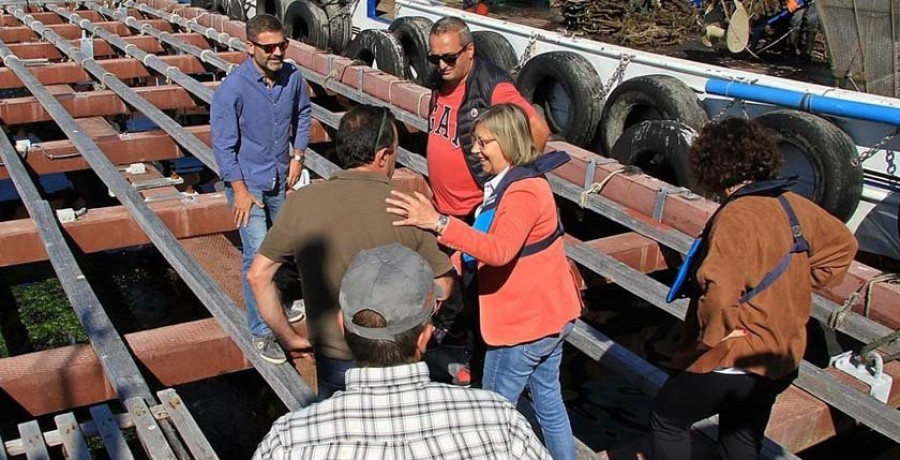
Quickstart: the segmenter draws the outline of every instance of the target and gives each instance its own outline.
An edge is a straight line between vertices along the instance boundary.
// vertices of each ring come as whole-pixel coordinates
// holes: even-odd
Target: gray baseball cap
[[[395,243],[361,251],[357,254],[346,271],[341,284],[339,297],[345,328],[356,335],[372,340],[382,340],[395,341],[394,336],[407,331],[423,323],[433,314],[437,298],[443,298],[443,292],[434,282],[434,271],[419,254],[403,245]],[[353,317],[362,310],[371,310],[381,315],[388,322],[384,328],[374,328],[359,326],[353,322]]]

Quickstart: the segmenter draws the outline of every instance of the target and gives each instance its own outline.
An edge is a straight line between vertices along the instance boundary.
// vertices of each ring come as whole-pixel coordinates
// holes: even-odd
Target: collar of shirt
[[[428,366],[422,361],[416,363],[382,368],[376,367],[352,368],[345,373],[347,391],[364,388],[387,387],[394,391],[400,390],[405,386],[419,386],[431,383]]]
[[[493,195],[494,191],[499,185],[502,180],[508,172],[510,170],[510,166],[508,166],[498,174],[492,179],[485,183],[484,188],[484,197],[482,206],[486,205],[489,201]]]
[[[252,57],[248,57],[242,64],[246,64],[245,72],[247,77],[255,81],[265,83],[264,79],[265,75],[263,71],[258,67],[256,65]],[[286,68],[283,64],[282,68],[275,73],[274,83],[278,84],[282,83],[284,80],[283,76],[286,74]]]
[[[333,174],[332,178],[329,180],[366,180],[384,183],[391,185],[391,180],[384,175],[380,173],[372,171],[352,170],[342,170]]]

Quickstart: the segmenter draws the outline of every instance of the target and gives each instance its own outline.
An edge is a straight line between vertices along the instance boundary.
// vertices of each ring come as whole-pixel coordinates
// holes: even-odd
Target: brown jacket
[[[787,193],[788,200],[797,215],[803,234],[810,244],[809,252],[794,255],[789,267],[774,284],[742,305],[739,300],[745,291],[757,285],[769,271],[773,269],[793,244],[789,221],[776,197],[746,196],[735,199],[717,214],[707,237],[700,264],[695,274],[697,289],[692,296],[685,323],[685,331],[676,364],[692,373],[706,373],[721,368],[736,367],[773,379],[783,377],[798,368],[806,348],[806,326],[811,310],[812,290],[838,283],[846,273],[857,249],[857,242],[844,224],[810,201],[793,193]],[[722,340],[734,329],[747,329],[749,336]]]

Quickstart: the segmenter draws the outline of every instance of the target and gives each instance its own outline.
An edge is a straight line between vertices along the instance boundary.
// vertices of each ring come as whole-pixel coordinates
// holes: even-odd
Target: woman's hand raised
[[[404,219],[393,222],[394,226],[414,226],[426,230],[435,231],[437,226],[440,215],[435,209],[429,199],[419,192],[414,192],[412,196],[398,191],[391,191],[392,197],[386,199],[386,203],[392,207],[387,207],[387,212],[400,216]]]

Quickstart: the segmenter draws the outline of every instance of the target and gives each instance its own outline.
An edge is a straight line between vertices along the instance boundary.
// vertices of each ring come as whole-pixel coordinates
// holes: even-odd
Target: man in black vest
[[[472,142],[471,131],[474,120],[488,107],[503,103],[512,103],[522,108],[527,114],[535,143],[542,151],[550,132],[547,124],[515,87],[513,79],[504,71],[489,61],[476,56],[471,32],[463,21],[454,17],[445,17],[436,22],[431,30],[429,60],[436,65],[439,81],[432,97],[432,109],[429,119],[429,135],[427,149],[427,157],[429,180],[434,193],[434,204],[439,212],[467,219],[483,201],[483,185],[489,178],[482,171],[477,156],[471,152]]]
[[[483,184],[491,178],[483,172],[478,158],[471,150],[473,145],[472,126],[480,114],[490,106],[509,102],[520,107],[527,115],[536,146],[543,151],[549,132],[548,125],[516,88],[513,80],[506,72],[487,60],[475,56],[475,46],[471,32],[463,21],[454,17],[445,17],[436,22],[431,30],[429,59],[436,67],[435,84],[432,98],[427,149],[428,172],[435,208],[442,214],[458,217],[472,223],[476,208],[484,202]],[[482,367],[479,363],[484,350],[478,331],[477,290],[472,284],[466,282],[465,294],[467,307],[463,313],[461,293],[456,292],[444,304],[435,322],[440,331],[449,330],[451,338],[441,342],[448,345],[462,344],[467,353],[475,353],[469,368],[477,373],[471,377],[477,381]],[[433,379],[444,380],[441,373],[449,372],[454,383],[467,384],[470,380],[463,358],[447,351],[456,349],[451,346],[431,350],[425,358],[431,368],[444,370],[433,373]]]

